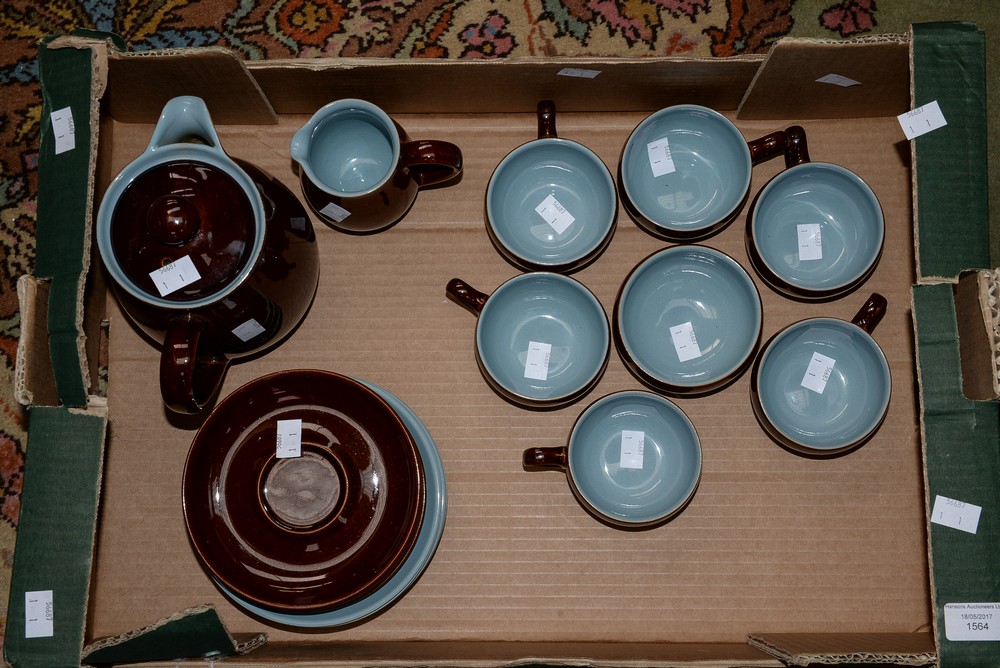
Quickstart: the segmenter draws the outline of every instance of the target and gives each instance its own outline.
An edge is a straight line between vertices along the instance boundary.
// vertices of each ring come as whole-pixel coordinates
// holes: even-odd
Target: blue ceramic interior
[[[292,141],[308,142],[304,158],[300,162],[314,184],[333,195],[356,196],[373,191],[384,183],[394,171],[400,152],[399,136],[390,118],[379,108],[361,101],[342,100],[331,104],[318,112]]]
[[[797,323],[779,334],[762,354],[758,378],[759,399],[764,413],[775,428],[791,440],[809,449],[833,451],[847,447],[866,436],[879,425],[888,407],[891,389],[890,371],[884,355],[872,338],[857,326],[841,320],[826,318],[814,318]],[[815,351],[836,361],[822,394],[801,386],[803,378]]]
[[[663,109],[646,118],[633,132],[625,146],[620,165],[624,194],[643,217],[668,231],[684,233],[696,233],[734,215],[742,205],[750,184],[751,172],[751,158],[747,142],[737,128],[726,118],[713,110],[695,105],[679,105]],[[646,146],[663,139],[668,142],[676,172],[654,177]]]
[[[488,299],[479,316],[476,331],[476,343],[482,363],[493,380],[514,395],[535,400],[555,400],[569,396],[586,387],[601,373],[610,348],[610,336],[607,318],[600,303],[589,290],[572,278],[547,272],[536,272],[519,275],[500,286]],[[525,378],[525,369],[529,347],[531,342],[549,344],[551,349],[547,376],[545,380]]]
[[[766,185],[756,201],[751,221],[752,238],[765,265],[784,282],[803,289],[823,291],[847,286],[864,275],[877,260],[881,251],[884,235],[883,213],[875,195],[867,184],[855,174],[840,166],[827,163],[805,163],[784,171]],[[822,243],[822,259],[800,259],[798,245],[797,226],[804,224],[819,224]]]
[[[397,412],[416,443],[425,471],[427,502],[424,519],[413,550],[397,573],[379,589],[363,599],[349,605],[327,612],[301,614],[281,613],[258,607],[240,598],[216,580],[216,585],[240,606],[252,614],[271,622],[297,628],[333,628],[355,623],[370,617],[390,605],[410,589],[428,565],[436,550],[443,532],[446,516],[446,486],[443,465],[437,448],[425,425],[405,403],[384,389],[365,383],[376,392]]]
[[[552,266],[581,260],[600,247],[617,219],[617,200],[614,182],[606,166],[592,151],[575,142],[554,138],[545,138],[532,141],[517,148],[501,161],[490,180],[486,197],[487,221],[500,243],[515,256],[536,265]],[[575,220],[561,233],[546,221],[535,209],[551,195]]]
[[[569,448],[569,468],[578,492],[588,504],[601,513],[620,522],[643,524],[665,519],[681,508],[693,494],[700,478],[701,464],[700,442],[692,423],[676,405],[661,396],[642,391],[626,391],[605,396],[587,408],[577,422],[571,434]],[[622,467],[622,430],[643,432],[642,468]]]
[[[746,271],[728,255],[710,248],[694,245],[670,247],[649,257],[636,268],[623,287],[618,306],[618,322],[622,343],[633,362],[655,379],[682,389],[694,389],[725,379],[739,369],[754,351],[762,324],[762,310],[759,293]],[[682,361],[674,345],[670,329],[690,322],[701,356]]]

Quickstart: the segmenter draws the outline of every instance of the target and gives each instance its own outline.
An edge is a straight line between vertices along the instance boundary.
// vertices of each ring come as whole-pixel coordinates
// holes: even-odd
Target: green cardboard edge
[[[963,393],[954,291],[950,283],[935,284],[913,288],[913,309],[917,347],[917,366],[920,379],[928,514],[938,495],[976,505],[984,509],[975,534],[936,524],[932,516],[928,525],[939,665],[943,668],[982,666],[996,667],[1000,658],[1000,642],[951,641],[947,639],[943,607],[949,603],[1000,603],[1000,518],[996,515],[1000,505],[1000,448],[1000,404],[966,399]]]
[[[236,642],[226,628],[214,607],[206,606],[176,614],[171,618],[141,631],[105,641],[85,651],[83,665],[97,666],[154,661],[167,661],[195,657],[220,658],[238,653]]]
[[[38,192],[36,276],[52,280],[48,314],[49,344],[56,385],[61,401],[69,406],[86,406],[87,390],[82,371],[85,367],[78,344],[81,335],[79,314],[88,261],[88,236],[91,213],[90,185],[93,54],[90,49],[48,48],[49,39],[39,45],[39,66],[43,101]],[[57,154],[51,112],[68,108],[72,111],[75,148]]]
[[[988,204],[988,174],[985,36],[973,23],[916,23],[912,28],[912,103],[914,109],[937,100],[948,125],[913,139],[913,154],[918,176],[915,197],[918,225],[918,269],[921,277],[955,279],[963,270],[994,267],[990,254],[991,245]]]
[[[29,410],[29,447],[27,451],[16,549],[14,557],[4,648],[5,660],[16,668],[59,668],[79,665],[86,625],[87,605],[101,481],[106,417],[61,407],[34,407]],[[51,637],[26,638],[25,594],[30,591],[53,591],[54,632]]]

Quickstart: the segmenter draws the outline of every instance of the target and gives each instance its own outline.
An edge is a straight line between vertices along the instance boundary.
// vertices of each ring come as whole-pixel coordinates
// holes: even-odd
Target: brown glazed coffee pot
[[[223,150],[203,99],[183,95],[167,102],[145,151],[121,171],[106,190],[98,212],[96,228],[98,247],[122,309],[146,335],[162,346],[159,381],[164,403],[172,410],[185,413],[201,412],[217,393],[230,360],[261,353],[283,340],[306,315],[318,283],[319,264],[316,239],[309,217],[295,196],[281,183],[250,163],[230,158]]]

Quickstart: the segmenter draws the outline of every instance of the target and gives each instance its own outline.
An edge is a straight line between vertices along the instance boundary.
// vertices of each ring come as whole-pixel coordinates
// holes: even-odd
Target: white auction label
[[[553,228],[558,234],[562,234],[576,219],[554,196],[550,194],[534,209],[549,226]]]
[[[811,260],[818,260],[823,258],[821,227],[819,223],[797,224],[797,240],[799,261]]]
[[[946,638],[951,641],[1000,641],[1000,603],[949,603],[944,605],[944,621]]]
[[[301,419],[277,420],[276,453],[276,458],[292,458],[301,456],[301,441],[302,423]]]
[[[620,468],[643,469],[644,442],[644,431],[623,430],[621,436],[621,445]]]
[[[54,607],[52,590],[25,592],[25,638],[38,638],[54,636]]]
[[[931,514],[931,522],[969,533],[976,534],[978,527],[978,523],[983,509],[979,506],[943,496],[936,495]]]
[[[848,77],[833,73],[831,73],[816,80],[817,82],[835,85],[842,87],[849,87],[857,85],[861,83]]]
[[[702,354],[696,338],[693,326],[691,322],[686,322],[670,328],[670,333],[673,345],[680,361],[685,362],[694,359],[699,358]]]
[[[320,210],[321,214],[337,222],[341,222],[351,215],[351,212],[344,208],[332,202],[330,202]]]
[[[597,77],[601,72],[596,70],[577,68],[564,68],[558,72],[558,76],[564,76],[578,78],[585,78],[592,79]]]
[[[835,365],[835,360],[818,352],[814,352],[801,382],[801,386],[819,394],[823,394]]]
[[[902,114],[897,117],[907,139],[911,140],[948,124],[936,100]]]
[[[161,296],[166,296],[177,290],[193,283],[201,278],[200,274],[189,256],[184,256],[179,259],[149,273]]]
[[[676,167],[672,159],[672,155],[668,139],[665,137],[647,144],[647,151],[654,178],[675,172]]]
[[[51,111],[50,118],[52,125],[55,142],[55,154],[60,154],[75,149],[75,126],[71,107],[66,107],[52,112]]]
[[[252,318],[232,330],[233,334],[234,334],[243,341],[246,342],[254,338],[267,330],[260,323]]]
[[[528,379],[544,381],[547,380],[549,369],[551,350],[551,344],[542,342],[530,341],[525,360],[524,377]]]

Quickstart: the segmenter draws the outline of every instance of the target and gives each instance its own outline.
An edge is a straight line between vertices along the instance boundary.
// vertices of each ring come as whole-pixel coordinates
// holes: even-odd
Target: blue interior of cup
[[[488,185],[486,198],[487,220],[497,240],[515,256],[533,264],[548,267],[581,260],[600,246],[616,222],[617,200],[613,178],[601,159],[587,148],[575,142],[554,138],[545,138],[532,141],[517,148],[505,157],[497,167]],[[551,215],[536,211],[550,196],[566,211],[558,217],[570,216],[573,220],[563,229],[561,224],[550,225]]]
[[[311,131],[307,162],[311,177],[316,185],[332,193],[353,196],[368,193],[383,184],[394,171],[400,150],[399,138],[391,121],[385,113],[372,105],[362,106],[344,104],[343,108],[332,108],[328,114],[317,120]]]
[[[577,490],[592,507],[610,518],[623,522],[642,524],[665,519],[684,506],[697,487],[701,469],[701,450],[699,438],[690,420],[676,405],[661,396],[642,391],[626,391],[603,397],[585,410],[572,430],[569,447],[569,468]],[[623,462],[622,444],[623,431],[642,433],[641,467],[634,456]]]
[[[679,388],[697,388],[723,380],[741,368],[754,352],[762,325],[762,308],[759,294],[752,280],[739,264],[727,255],[707,247],[689,245],[672,247],[656,253],[641,263],[624,283],[618,305],[618,325],[625,351],[635,364],[655,379]],[[693,331],[699,355],[685,360],[675,344],[671,328],[686,327]]]
[[[610,335],[607,317],[599,301],[581,284],[566,276],[545,272],[536,272],[517,276],[500,286],[488,299],[479,316],[476,331],[476,341],[480,359],[490,376],[502,387],[515,395],[532,400],[547,401],[567,397],[590,385],[603,370],[610,348]],[[549,346],[548,368],[544,378],[530,377],[527,369],[529,350],[535,343]]]
[[[774,275],[786,283],[807,290],[831,290],[850,285],[865,275],[879,258],[884,238],[884,218],[879,202],[869,186],[854,173],[840,166],[827,163],[804,163],[782,172],[763,188],[754,206],[751,222],[751,234],[761,259]],[[821,249],[803,258],[799,248],[799,229],[805,225],[819,226]]]
[[[751,156],[746,140],[732,122],[713,110],[695,105],[678,105],[663,109],[646,118],[632,133],[625,146],[620,165],[624,194],[643,217],[668,231],[684,233],[696,233],[734,215],[743,204],[750,185],[751,171]],[[647,147],[663,140],[667,141],[675,171],[655,177]]]
[[[764,413],[773,426],[788,438],[806,448],[821,451],[833,451],[849,447],[872,432],[881,422],[887,409],[891,391],[890,371],[885,357],[870,335],[851,323],[833,318],[814,318],[797,323],[780,333],[762,353],[758,375],[759,400]],[[816,352],[835,361],[821,393],[803,386],[803,379]]]

